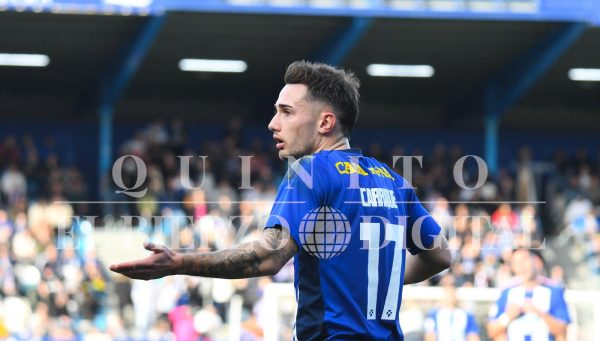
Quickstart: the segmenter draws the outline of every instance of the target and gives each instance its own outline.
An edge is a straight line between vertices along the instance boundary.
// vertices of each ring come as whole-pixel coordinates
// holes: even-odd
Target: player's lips
[[[273,138],[276,142],[276,148],[280,150],[283,149],[283,146],[285,142],[281,139],[278,137],[274,135]]]

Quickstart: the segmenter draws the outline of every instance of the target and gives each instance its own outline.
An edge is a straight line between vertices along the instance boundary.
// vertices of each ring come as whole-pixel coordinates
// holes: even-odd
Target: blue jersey
[[[570,323],[570,319],[567,306],[564,297],[564,289],[560,287],[546,284],[541,284],[530,290],[521,285],[517,285],[503,290],[497,302],[491,308],[489,317],[493,320],[497,319],[505,312],[508,305],[515,305],[519,307],[523,306],[526,300],[530,300],[533,305],[538,309],[566,323]],[[525,313],[509,323],[506,332],[509,340],[542,341],[547,341],[554,340],[547,325],[542,318],[534,313]]]
[[[462,309],[456,308],[454,309],[442,308],[433,311],[429,314],[425,322],[425,328],[426,332],[431,332],[435,333],[437,341],[462,341],[467,340],[467,335],[472,334],[478,335],[479,329],[474,315]]]
[[[398,320],[405,266],[406,249],[415,254],[433,245],[433,237],[440,233],[440,228],[419,202],[411,186],[384,164],[372,158],[362,156],[360,149],[322,151],[294,162],[280,187],[266,227],[282,226],[288,230],[300,249],[294,258],[296,299],[298,304],[294,337],[301,340],[403,340]]]

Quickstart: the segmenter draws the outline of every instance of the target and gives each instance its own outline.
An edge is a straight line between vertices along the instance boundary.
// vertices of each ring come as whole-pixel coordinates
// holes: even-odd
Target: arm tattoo
[[[284,236],[281,228],[269,228],[264,230],[263,235],[259,240],[241,244],[226,250],[207,253],[184,254],[182,258],[182,265],[179,273],[189,275],[231,279],[273,275],[299,250],[293,239]]]

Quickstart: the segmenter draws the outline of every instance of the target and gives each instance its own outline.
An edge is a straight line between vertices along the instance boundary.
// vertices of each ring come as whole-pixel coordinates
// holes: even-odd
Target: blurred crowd
[[[231,281],[175,276],[149,282],[133,281],[109,273],[92,246],[70,247],[69,239],[61,239],[65,231],[83,231],[91,227],[71,222],[70,217],[95,213],[96,208],[84,201],[93,200],[89,178],[75,167],[62,165],[52,136],[37,144],[30,135],[1,137],[0,145],[0,338],[9,336],[17,340],[74,340],[85,334],[85,340],[221,340],[228,332],[232,298],[241,297],[242,325],[240,335],[243,340],[260,340],[269,321],[263,298],[264,289],[272,282],[292,282],[293,268],[291,262],[275,277]],[[550,161],[538,158],[525,146],[513,160],[479,186],[476,163],[467,161],[462,172],[463,183],[454,180],[456,162],[464,155],[460,147],[440,144],[427,153],[420,150],[404,150],[400,145],[387,150],[378,144],[352,146],[391,165],[394,156],[425,155],[420,165],[415,161],[410,173],[419,198],[443,228],[453,249],[455,262],[451,269],[431,280],[429,284],[459,287],[503,287],[513,275],[509,266],[512,249],[516,247],[541,247],[547,235],[560,235],[584,251],[590,272],[600,275],[600,233],[598,222],[600,203],[600,158],[593,158],[583,149],[572,155],[558,150]],[[244,140],[242,120],[233,119],[217,141],[204,141],[200,146],[191,144],[184,122],[178,120],[153,122],[135,133],[119,147],[116,156],[135,155],[145,162],[147,173],[144,188],[149,189],[140,197],[114,192],[123,189],[116,186],[109,191],[114,196],[102,199],[128,202],[113,206],[114,216],[132,215],[142,217],[136,227],[151,240],[167,244],[184,252],[215,251],[259,236],[287,164],[278,160],[274,148],[260,139]],[[125,159],[122,168],[123,184],[129,188],[135,187],[138,168],[131,157]],[[547,277],[566,286],[565,270],[559,264],[548,264]],[[399,160],[394,168],[402,175],[409,176]],[[281,331],[284,338],[290,339],[291,325]]]
[[[0,295],[2,299],[0,306],[0,339],[43,340],[47,339],[68,340],[76,337],[74,325],[79,325],[81,330],[92,331],[96,328],[104,328],[107,322],[103,319],[108,293],[109,276],[93,249],[57,248],[56,238],[58,230],[70,228],[72,216],[87,213],[87,206],[69,204],[69,201],[80,201],[88,196],[87,187],[83,174],[75,167],[66,167],[60,164],[55,139],[50,136],[37,145],[31,135],[24,135],[19,139],[15,136],[5,136],[0,142]]]
[[[463,167],[462,176],[464,183],[453,179],[457,162],[464,154],[458,146],[452,146],[448,152],[443,145],[438,145],[430,156],[425,156],[422,167],[412,169],[413,183],[429,211],[445,231],[454,254],[454,263],[447,275],[433,279],[446,281],[456,286],[489,287],[502,287],[512,276],[509,266],[512,249],[518,248],[547,248],[546,236],[559,234],[564,242],[575,240],[573,246],[583,250],[591,274],[600,275],[600,161],[592,160],[584,149],[579,150],[572,159],[563,151],[557,151],[552,160],[535,160],[530,149],[526,147],[521,148],[514,162],[501,169],[495,177],[490,177],[480,186],[476,185],[483,171],[474,164]],[[565,270],[559,265],[555,264],[547,270],[547,275],[560,284],[565,285]],[[404,153],[401,149],[396,153]]]

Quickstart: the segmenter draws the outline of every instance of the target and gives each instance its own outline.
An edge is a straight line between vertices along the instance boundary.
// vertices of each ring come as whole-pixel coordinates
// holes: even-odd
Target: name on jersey
[[[390,190],[382,188],[360,188],[360,193],[362,205],[365,207],[378,207],[397,208],[396,200],[394,192]]]
[[[369,175],[358,163],[345,162],[336,162],[335,166],[337,170],[340,174],[357,174],[365,176]],[[371,167],[367,169],[369,170],[370,174],[378,176],[385,177],[394,180],[396,179],[384,168],[382,167]]]

